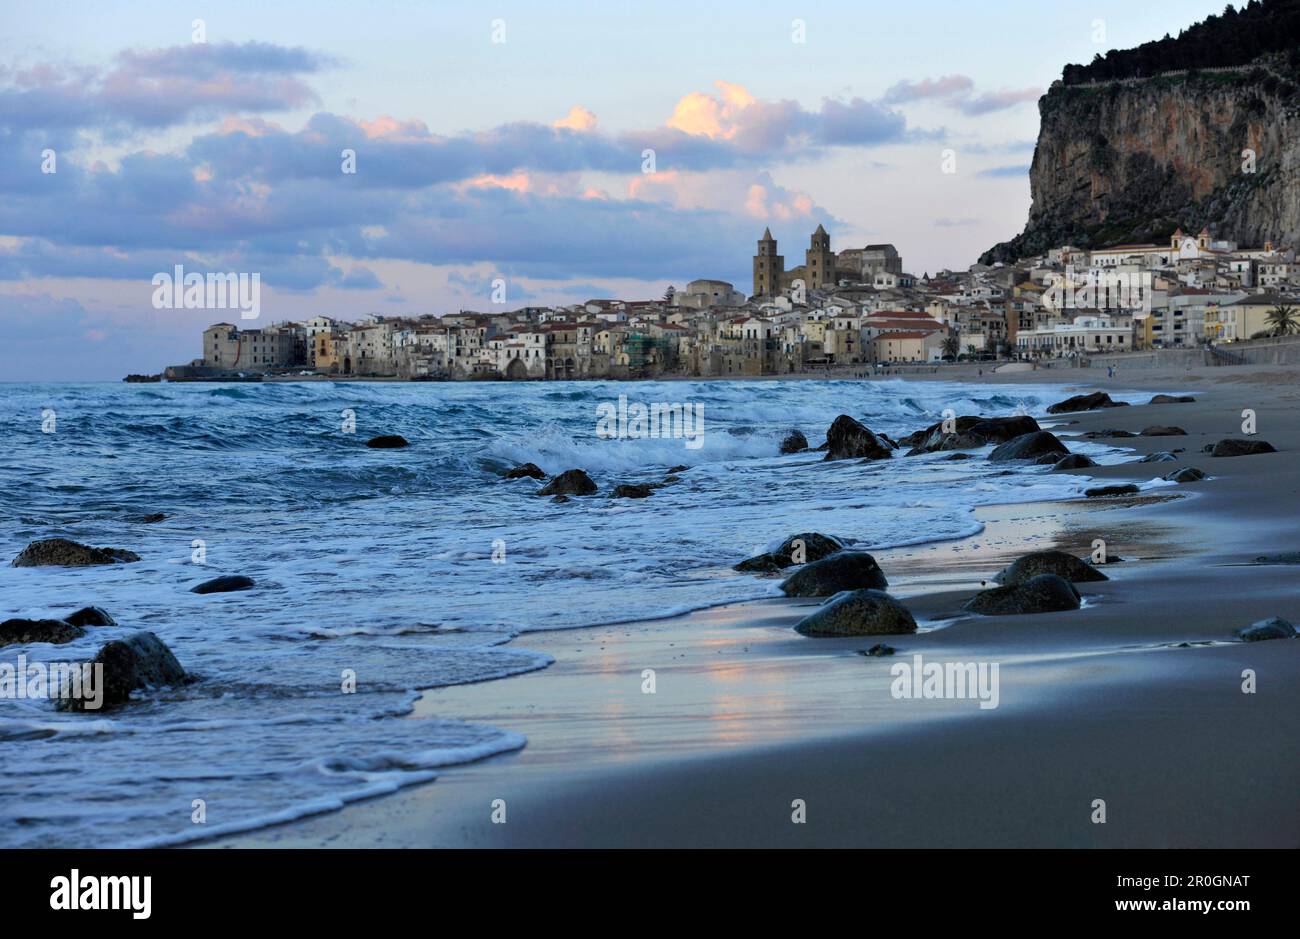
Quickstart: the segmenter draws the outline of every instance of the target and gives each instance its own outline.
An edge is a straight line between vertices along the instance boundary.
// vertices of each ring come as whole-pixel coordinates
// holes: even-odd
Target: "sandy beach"
[[[1064,415],[1047,426],[1064,439],[1091,431],[1175,424],[1188,435],[1114,440],[1133,451],[1133,462],[1082,471],[1109,482],[1147,481],[1184,466],[1201,467],[1211,478],[1129,496],[980,508],[981,534],[960,540],[875,552],[896,596],[914,613],[920,628],[915,635],[811,640],[790,628],[821,601],[778,599],[720,607],[654,622],[528,634],[514,644],[554,656],[554,666],[519,677],[427,691],[410,719],[448,717],[490,724],[528,737],[523,751],[442,772],[437,781],[285,825],[209,842],[203,846],[544,847],[1300,847],[1300,641],[1240,642],[1232,631],[1273,615],[1300,621],[1300,565],[1256,562],[1261,556],[1300,551],[1300,397],[1295,369],[1262,366],[1130,371],[1108,380],[1104,370],[1062,369],[980,376],[974,366],[934,377],[992,383],[1072,382],[1081,391],[1147,389],[1195,394],[1195,403],[1146,405]],[[1099,537],[1121,560],[1103,568],[1110,580],[1078,585],[1086,603],[1080,610],[1020,616],[974,616],[960,606],[1006,564],[1026,552],[1056,547],[1085,556]],[[891,692],[891,665],[919,654],[928,662],[997,662],[1001,682],[997,707],[982,709],[974,699],[897,699]],[[1241,434],[1242,410],[1255,411],[1258,435],[1279,453],[1211,459],[1202,446]],[[1178,462],[1138,463],[1145,453],[1176,449]],[[893,656],[861,655],[881,637],[896,650]]]

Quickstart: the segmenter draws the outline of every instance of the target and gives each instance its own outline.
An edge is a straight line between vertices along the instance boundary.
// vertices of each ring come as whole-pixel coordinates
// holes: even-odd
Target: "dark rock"
[[[1086,455],[1077,453],[1071,453],[1055,461],[1053,467],[1054,471],[1059,471],[1094,467],[1098,465],[1096,461]],[[1052,456],[1052,454],[1048,454],[1045,456]]]
[[[859,589],[839,593],[797,624],[794,630],[806,636],[823,637],[914,633],[917,627],[914,619],[908,610],[888,593],[872,589]]]
[[[963,607],[968,611],[985,615],[1018,615],[1078,609],[1081,604],[1080,595],[1070,582],[1055,574],[1046,573],[1038,575],[1023,583],[996,587],[979,593]]]
[[[1140,490],[1136,484],[1116,484],[1086,489],[1084,495],[1087,497],[1104,497],[1109,496],[1137,494]]]
[[[1104,429],[1106,430],[1091,431],[1084,434],[1084,436],[1090,439],[1103,438],[1132,438],[1139,435],[1130,431],[1114,429]]]
[[[114,618],[101,608],[94,606],[88,606],[78,610],[63,619],[74,626],[83,627],[90,626],[95,627],[116,625]]]
[[[923,430],[905,437],[902,442],[912,446],[909,455],[950,450],[973,449],[992,444],[1002,443],[1041,429],[1036,420],[1025,414],[1000,418],[989,418],[973,416],[962,416],[949,421],[940,421]],[[949,424],[947,432],[944,425]]]
[[[1105,560],[1100,562],[1094,562],[1091,556],[1086,557],[1081,559],[1084,563],[1093,564],[1099,563],[1104,565],[1124,562],[1126,559],[1116,554],[1107,552]]]
[[[187,680],[187,674],[169,648],[151,632],[137,632],[121,640],[105,643],[91,663],[103,666],[102,685],[102,706],[111,707],[127,702],[132,691],[181,684]],[[59,708],[74,711],[88,711],[86,700],[71,698],[59,701]]]
[[[562,504],[571,501],[567,495],[560,494],[553,497],[550,501],[556,504]]]
[[[690,468],[685,465],[678,465],[669,468],[667,471],[668,474],[677,474],[685,472]]]
[[[791,566],[820,560],[844,549],[845,545],[840,539],[815,532],[805,532],[789,536],[776,550],[749,558],[736,564],[732,569],[743,572],[774,572]]]
[[[1176,482],[1181,484],[1195,482],[1207,478],[1207,474],[1198,468],[1194,467],[1186,467],[1169,473],[1162,477],[1163,479]]]
[[[1090,394],[1076,395],[1048,407],[1046,411],[1050,414],[1069,413],[1124,406],[1124,402],[1114,402],[1107,393],[1098,391]]]
[[[1048,453],[1063,456],[1069,453],[1068,448],[1049,431],[1037,431],[1020,436],[998,446],[989,455],[988,459],[992,461],[1031,460]]]
[[[839,415],[827,432],[828,451],[825,460],[853,458],[882,459],[892,457],[892,449],[888,443],[866,427],[848,415]]]
[[[1295,638],[1297,634],[1295,627],[1288,621],[1279,617],[1274,617],[1258,621],[1249,626],[1236,630],[1234,635],[1248,642],[1276,639]]]
[[[241,575],[225,575],[203,582],[191,588],[191,592],[203,594],[238,591],[252,588],[255,584],[251,578]]]
[[[1161,451],[1152,453],[1146,455],[1136,462],[1144,463],[1167,462],[1177,461],[1177,456],[1171,452],[1167,451]]]
[[[538,494],[544,496],[565,494],[582,496],[594,494],[597,490],[597,486],[582,469],[570,469],[554,477]]]
[[[1276,452],[1275,448],[1265,441],[1259,440],[1231,439],[1224,439],[1203,448],[1203,452],[1208,452],[1213,457],[1232,457]]]
[[[139,561],[140,557],[135,553],[122,549],[92,547],[63,538],[51,538],[32,542],[11,562],[14,567],[53,566],[78,567]]]
[[[851,551],[840,551],[814,562],[808,563],[780,584],[780,589],[789,597],[817,597],[831,596],[845,590],[870,589],[885,590],[888,586],[888,581],[873,556],[865,552]]]
[[[1186,436],[1187,432],[1183,429],[1175,426],[1157,425],[1152,425],[1145,428],[1140,432],[1140,436],[1150,437],[1159,436]]]
[[[1054,574],[1072,582],[1088,582],[1105,581],[1109,578],[1089,564],[1070,554],[1055,550],[1030,553],[1020,557],[994,577],[995,582],[1002,585],[1012,585],[1026,582],[1041,574]]]
[[[15,644],[40,643],[63,644],[84,636],[84,630],[63,620],[49,619],[10,619],[0,623],[0,647]]]
[[[873,657],[890,656],[896,653],[896,648],[883,643],[878,643],[865,650],[859,650],[858,654]]]
[[[804,434],[800,431],[796,429],[790,431],[782,441],[779,450],[780,454],[789,454],[799,452],[808,448],[809,444]]]
[[[547,474],[534,463],[528,462],[511,469],[504,474],[504,478],[509,479],[527,478],[538,479],[545,479]]]
[[[165,513],[157,512],[159,513],[149,513],[135,517],[135,521],[142,524],[151,524],[163,521],[168,517]]]
[[[630,498],[637,499],[650,497],[654,489],[648,484],[620,484],[615,487],[610,498]]]
[[[1001,418],[982,418],[966,430],[967,433],[983,438],[990,443],[1003,443],[1024,435],[1036,432],[1042,429],[1033,417],[1026,415],[1015,415]]]
[[[381,435],[372,438],[366,442],[366,446],[370,448],[385,449],[403,448],[408,446],[410,442],[400,435]]]
[[[1191,403],[1197,400],[1192,396],[1176,396],[1164,394],[1157,394],[1150,400],[1149,404]]]
[[[1300,552],[1285,552],[1271,555],[1259,556],[1254,559],[1253,563],[1260,564],[1300,564]]]
[[[942,457],[942,461],[954,461],[967,460],[975,458],[975,455],[969,453],[959,452],[954,452]]]

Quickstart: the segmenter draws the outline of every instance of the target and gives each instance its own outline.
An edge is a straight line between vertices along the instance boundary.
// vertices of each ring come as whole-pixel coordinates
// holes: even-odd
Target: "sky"
[[[892,242],[913,274],[968,267],[984,249],[1021,231],[1030,205],[1028,170],[1038,129],[1036,101],[1067,64],[1173,33],[1222,8],[1224,2],[809,2],[384,2],[29,2],[0,2],[0,380],[114,380],[197,358],[204,326],[226,320],[253,327],[322,314],[348,319],[571,303],[597,297],[650,298],[697,278],[724,279],[749,292],[755,242],[769,226],[790,266],[798,264],[818,223],[830,232],[833,250]],[[237,311],[159,307],[154,278],[179,266],[186,272],[257,273],[261,286],[259,318],[241,321]]]

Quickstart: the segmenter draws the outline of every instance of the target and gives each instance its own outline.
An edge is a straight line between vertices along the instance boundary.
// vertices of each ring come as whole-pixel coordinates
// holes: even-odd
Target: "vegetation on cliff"
[[[1112,50],[1104,56],[1097,55],[1089,65],[1067,65],[1062,72],[1065,85],[1149,76],[1171,71],[1244,66],[1269,53],[1286,53],[1285,61],[1289,74],[1295,74],[1300,64],[1300,0],[1251,0],[1238,10],[1229,4],[1220,16],[1213,15],[1181,32],[1177,38],[1168,36],[1127,50]]]

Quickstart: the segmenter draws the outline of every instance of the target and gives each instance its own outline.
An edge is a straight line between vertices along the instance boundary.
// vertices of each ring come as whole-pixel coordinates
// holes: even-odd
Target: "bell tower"
[[[834,285],[836,274],[835,270],[836,260],[830,249],[830,237],[820,223],[810,239],[810,246],[806,253],[806,267],[808,278],[808,285],[814,289],[829,285]]]
[[[763,236],[757,243],[757,253],[753,258],[753,296],[758,297],[773,296],[780,291],[782,275],[784,274],[784,258],[777,253],[778,247],[777,242],[772,236],[769,228],[765,228]]]

